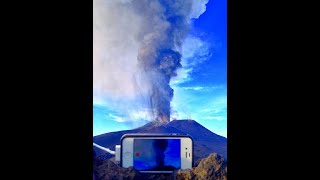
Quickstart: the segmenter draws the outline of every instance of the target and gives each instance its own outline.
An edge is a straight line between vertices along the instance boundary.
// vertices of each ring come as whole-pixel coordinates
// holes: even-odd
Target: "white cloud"
[[[207,117],[203,117],[202,119],[209,120],[215,120],[220,121],[225,120],[225,117],[223,116],[205,116]]]
[[[191,74],[192,74],[194,68],[198,67],[201,64],[209,59],[211,55],[210,50],[211,44],[197,37],[189,35],[185,40],[183,43],[182,48],[182,58],[181,60],[182,68],[178,69],[177,72],[177,76],[173,78],[172,77],[171,83],[172,85],[179,84],[192,80]]]
[[[112,118],[114,121],[119,122],[125,122],[132,123],[137,122],[142,120],[143,121],[150,121],[153,119],[150,119],[151,115],[151,111],[150,111],[147,109],[141,109],[137,110],[130,110],[123,115],[115,115],[111,113],[108,114],[109,118]]]
[[[149,117],[151,117],[151,111],[147,109],[143,109],[141,110],[134,110],[129,113],[129,117],[131,121],[137,121],[142,119],[143,120],[150,120]]]
[[[205,108],[200,111],[202,112],[209,112],[213,110],[210,108]]]
[[[99,96],[97,96],[93,95],[93,106],[106,107],[107,105],[107,104],[106,100],[102,98]]]
[[[209,43],[197,37],[189,35],[185,40],[182,47],[182,54],[183,56],[182,65],[187,67],[192,66],[198,65],[206,60],[210,53],[209,51],[210,45]],[[196,58],[198,59],[193,59]]]
[[[137,58],[139,44],[133,37],[137,36],[140,30],[141,21],[141,17],[137,16],[130,7],[121,5],[121,3],[114,1],[110,1],[94,0],[93,3],[93,88],[95,96],[100,96],[98,97],[107,96],[132,98],[136,96],[136,90],[134,82],[134,75],[137,70]]]
[[[188,90],[195,90],[196,91],[201,90],[207,87],[195,86],[193,87],[182,87],[183,89]]]
[[[207,4],[209,0],[194,0],[192,6],[192,12],[191,10],[190,18],[200,18],[198,17],[206,11],[206,4]]]
[[[118,122],[125,122],[125,121],[122,117],[114,115],[110,113],[110,114],[107,115],[115,121]]]
[[[208,102],[208,104],[203,108],[202,108],[201,112],[211,113],[218,114],[216,113],[226,112],[227,108],[227,96],[224,96],[216,98],[212,100],[210,101],[212,102]]]
[[[179,84],[184,82],[191,81],[192,79],[191,75],[190,75],[193,70],[194,69],[190,67],[188,68],[183,67],[183,68],[178,69],[177,72],[177,76],[172,78],[170,82],[171,85]]]
[[[191,86],[189,87],[181,87],[182,89],[187,90],[194,90],[195,91],[206,90],[219,89],[224,87],[222,86],[213,86],[209,87],[199,86]]]

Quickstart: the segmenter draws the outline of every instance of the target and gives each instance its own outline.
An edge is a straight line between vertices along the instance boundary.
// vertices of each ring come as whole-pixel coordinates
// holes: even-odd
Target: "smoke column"
[[[142,41],[138,55],[138,63],[147,78],[148,84],[150,84],[150,104],[157,121],[168,122],[170,115],[170,102],[173,96],[173,89],[169,86],[170,80],[174,75],[175,77],[177,68],[181,67],[181,55],[179,52],[179,48],[181,48],[182,41],[187,34],[189,25],[188,22],[191,9],[191,1],[180,0],[180,1],[163,0],[157,1],[141,0],[133,2],[137,11],[143,11],[148,22],[148,26],[143,33]]]
[[[167,148],[168,144],[168,140],[166,139],[155,139],[153,143],[154,149],[156,153],[156,154],[155,158],[156,157],[155,161],[156,159],[157,168],[161,169],[162,168],[165,166],[165,161],[164,163],[165,157],[165,153],[164,153]]]
[[[181,67],[181,44],[188,33],[191,18],[198,18],[205,10],[205,5],[209,0],[124,0],[120,1],[94,0],[94,11],[104,11],[104,13],[98,13],[94,14],[94,24],[104,23],[104,16],[109,16],[105,21],[115,21],[105,26],[100,26],[94,30],[94,48],[99,50],[94,59],[94,89],[105,88],[107,83],[109,89],[97,90],[102,93],[106,91],[113,96],[119,91],[119,96],[132,98],[133,100],[139,96],[144,96],[144,103],[150,108],[153,120],[164,123],[169,121],[170,117],[170,103],[173,97],[173,90],[169,85],[171,78],[177,75],[176,70]],[[111,68],[104,66],[105,62],[101,63],[102,57],[107,57],[108,64],[112,66]],[[101,77],[106,74],[104,71],[110,71],[116,73]],[[107,42],[103,41],[104,36],[112,36],[115,38],[108,37]],[[110,81],[101,81],[101,78],[109,78]],[[125,43],[131,45],[130,49]],[[112,46],[108,42],[113,42]],[[121,19],[116,22],[115,19]],[[106,54],[102,53],[110,52]],[[119,75],[115,71],[118,71]]]

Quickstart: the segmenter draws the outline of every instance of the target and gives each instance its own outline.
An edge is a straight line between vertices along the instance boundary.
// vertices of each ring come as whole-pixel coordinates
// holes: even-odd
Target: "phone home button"
[[[130,152],[125,152],[124,154],[124,158],[131,158],[132,157],[132,153]]]

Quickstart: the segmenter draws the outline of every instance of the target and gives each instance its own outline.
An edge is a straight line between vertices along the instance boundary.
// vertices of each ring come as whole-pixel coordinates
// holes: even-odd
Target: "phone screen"
[[[172,171],[175,169],[180,169],[181,165],[180,146],[180,139],[134,139],[134,145],[133,151],[134,149],[133,160],[134,166],[137,170],[148,171]]]

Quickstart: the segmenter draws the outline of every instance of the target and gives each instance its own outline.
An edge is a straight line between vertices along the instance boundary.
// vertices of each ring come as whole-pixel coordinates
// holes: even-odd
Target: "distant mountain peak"
[[[169,122],[161,122],[156,120],[154,121],[148,122],[148,123],[140,127],[133,129],[134,130],[147,130],[152,129],[158,127],[167,125]]]
[[[190,123],[197,124],[201,125],[199,123],[194,120],[188,119],[183,119],[181,120],[174,120],[167,122],[163,122],[155,120],[156,121],[151,121],[140,127],[134,129],[134,130],[145,129],[143,130],[147,129],[151,129],[157,127],[164,126],[164,127],[169,125],[173,123]]]
[[[170,123],[173,122],[178,122],[183,123],[181,122],[188,123],[195,123],[199,124],[196,120],[190,119],[181,119],[179,120],[174,120],[170,121]]]
[[[218,135],[211,131],[206,128],[194,120],[188,119],[183,119],[181,120],[174,120],[167,123],[163,123],[155,121],[150,122],[138,128],[124,131],[112,132],[97,136],[93,137],[93,141],[98,144],[108,148],[114,149],[115,145],[120,143],[120,139],[124,134],[133,133],[158,133],[164,134],[162,133],[169,134],[173,133],[180,134],[187,134],[193,137],[194,141],[194,154],[196,160],[204,157],[209,155],[210,153],[215,152],[223,156],[223,157],[227,157],[227,140],[225,137]],[[98,155],[105,153],[97,149],[96,151]]]

